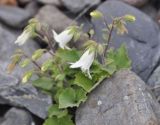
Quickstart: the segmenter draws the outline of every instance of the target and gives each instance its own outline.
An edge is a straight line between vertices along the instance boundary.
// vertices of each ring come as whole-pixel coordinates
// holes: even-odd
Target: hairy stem
[[[103,55],[103,63],[104,65],[105,57],[106,57],[109,46],[111,39],[112,34],[114,27],[114,21],[113,19],[111,27],[109,31],[109,36],[107,41],[107,45],[105,47]],[[109,28],[109,27],[108,26],[108,28]]]
[[[33,64],[40,70],[41,70],[41,68],[39,64],[28,56],[29,55],[23,54],[26,58],[30,59]]]

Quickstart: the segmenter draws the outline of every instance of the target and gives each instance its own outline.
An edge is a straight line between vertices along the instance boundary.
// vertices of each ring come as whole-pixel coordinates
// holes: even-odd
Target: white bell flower
[[[82,72],[87,72],[88,75],[90,79],[92,78],[90,74],[90,68],[94,60],[95,52],[94,51],[90,51],[89,48],[81,57],[77,62],[74,63],[70,63],[73,64],[69,67],[72,68],[81,68]]]
[[[68,48],[67,45],[68,41],[69,43],[73,37],[73,34],[69,32],[71,31],[68,29],[66,30],[65,30],[59,34],[58,34],[53,30],[52,30],[54,37],[55,41],[58,43],[60,48],[65,49],[63,48]]]
[[[32,35],[32,32],[25,30],[24,30],[22,34],[19,36],[15,42],[15,44],[18,44],[20,46],[24,44]]]

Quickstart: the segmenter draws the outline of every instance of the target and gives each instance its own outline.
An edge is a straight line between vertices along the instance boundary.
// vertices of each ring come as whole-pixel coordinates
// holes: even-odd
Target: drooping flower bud
[[[125,21],[130,22],[135,22],[136,20],[135,16],[131,15],[125,15],[124,17]]]
[[[65,49],[63,48],[68,48],[67,45],[68,41],[69,43],[73,37],[73,34],[69,32],[71,31],[68,29],[66,30],[65,30],[59,34],[58,34],[53,30],[52,30],[54,37],[55,41],[58,43],[60,48]]]
[[[87,73],[90,79],[92,78],[90,74],[90,68],[94,60],[95,52],[94,51],[90,51],[89,48],[81,57],[77,62],[73,63],[70,64],[73,64],[69,67],[72,68],[81,68],[82,72]]]
[[[99,19],[103,17],[103,15],[100,11],[96,10],[94,12],[93,10],[90,14],[91,17],[95,19]]]

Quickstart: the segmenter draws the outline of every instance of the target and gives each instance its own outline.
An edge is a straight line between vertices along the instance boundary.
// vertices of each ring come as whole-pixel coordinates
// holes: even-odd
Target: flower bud
[[[91,17],[95,19],[99,19],[103,17],[103,15],[100,11],[96,10],[94,12],[93,10],[90,14]]]
[[[125,21],[130,22],[135,22],[136,20],[135,16],[131,15],[125,15],[124,17]]]

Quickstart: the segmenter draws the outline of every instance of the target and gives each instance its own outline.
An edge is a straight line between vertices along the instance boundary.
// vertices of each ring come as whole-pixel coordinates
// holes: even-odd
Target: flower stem
[[[29,55],[23,54],[26,58],[30,59],[33,64],[40,70],[41,70],[41,68],[39,64],[28,56]]]
[[[103,65],[105,63],[104,60],[105,62],[105,57],[106,57],[109,46],[111,39],[112,34],[114,27],[114,21],[113,19],[110,30],[109,31],[109,36],[107,41],[107,45],[105,47],[103,55]],[[108,26],[108,28],[109,28],[109,27]]]

